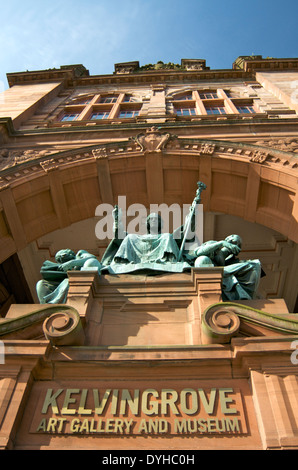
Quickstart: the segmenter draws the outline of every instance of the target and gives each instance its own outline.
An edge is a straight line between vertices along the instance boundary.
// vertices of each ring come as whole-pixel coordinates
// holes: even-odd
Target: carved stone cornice
[[[296,152],[290,152],[276,148],[246,143],[200,139],[180,138],[169,132],[162,133],[159,128],[151,127],[147,131],[136,135],[125,141],[115,142],[88,147],[78,148],[61,152],[56,152],[52,150],[46,150],[38,151],[34,149],[22,151],[11,149],[1,149],[0,154],[0,164],[1,186],[2,187],[24,177],[29,178],[41,171],[47,172],[60,167],[76,165],[89,159],[111,159],[125,157],[137,157],[142,154],[160,152],[167,156],[183,155],[211,157],[238,159],[239,161],[271,167],[284,171],[298,170],[298,157]]]

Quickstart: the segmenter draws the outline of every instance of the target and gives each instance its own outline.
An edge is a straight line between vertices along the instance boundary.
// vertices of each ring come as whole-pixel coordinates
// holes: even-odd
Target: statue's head
[[[242,240],[240,236],[236,234],[232,234],[232,235],[227,236],[225,240],[230,243],[236,245],[241,249],[242,247]]]
[[[68,249],[65,249],[58,251],[55,256],[55,258],[58,263],[62,263],[75,259],[75,254],[72,250]]]
[[[147,230],[148,233],[157,234],[157,233],[161,233],[162,227],[162,220],[161,216],[157,213],[153,213],[149,214],[146,220]]]

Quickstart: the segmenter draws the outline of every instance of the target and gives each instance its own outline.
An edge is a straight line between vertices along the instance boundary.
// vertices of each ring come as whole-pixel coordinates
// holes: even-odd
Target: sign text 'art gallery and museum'
[[[245,434],[247,431],[240,389],[228,388],[186,388],[178,390],[171,388],[156,389],[150,388],[144,390],[136,389],[108,389],[100,390],[96,388],[49,388],[44,390],[40,397],[31,426],[30,432],[37,433],[72,434],[116,435],[155,434],[161,435],[172,434]]]

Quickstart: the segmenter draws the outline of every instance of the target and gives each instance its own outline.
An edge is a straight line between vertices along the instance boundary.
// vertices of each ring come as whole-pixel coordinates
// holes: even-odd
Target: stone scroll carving
[[[256,331],[256,335],[263,335],[267,332],[272,335],[273,332],[282,335],[298,335],[298,322],[297,315],[293,314],[272,314],[240,304],[229,302],[221,302],[210,306],[205,310],[202,316],[202,331],[205,344],[225,344],[230,342],[232,338],[241,333],[245,335],[245,331],[249,328],[251,337],[251,332],[254,327]]]
[[[45,305],[28,313],[15,318],[4,319],[0,324],[0,338],[4,338],[8,339],[11,337],[21,339],[30,339],[33,337],[40,337],[42,333],[54,345],[82,345],[84,342],[84,333],[79,313],[74,307],[62,305],[56,306]]]
[[[85,337],[81,321],[78,312],[74,309],[68,309],[70,310],[58,311],[54,313],[44,321],[43,326],[43,331],[46,338],[50,341],[52,345],[59,346],[72,345],[83,345],[84,343]]]

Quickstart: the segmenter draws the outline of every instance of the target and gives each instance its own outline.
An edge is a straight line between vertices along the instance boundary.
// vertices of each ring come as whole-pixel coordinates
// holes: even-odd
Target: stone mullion
[[[207,112],[202,100],[201,99],[199,94],[198,91],[194,91],[193,94],[196,101],[196,108],[198,112],[198,114],[207,115]]]
[[[223,89],[218,89],[217,92],[219,98],[224,100],[224,105],[228,112],[228,113],[239,114],[239,113],[236,107],[230,98],[228,97]]]
[[[99,100],[100,96],[98,93],[97,95],[95,95],[91,101],[84,109],[80,114],[77,120],[79,121],[82,120],[87,119],[89,114],[91,113],[92,109],[94,104]]]
[[[120,93],[118,97],[116,102],[113,106],[109,116],[109,119],[113,119],[116,118],[120,110],[120,106],[124,99],[125,95],[125,93]]]

